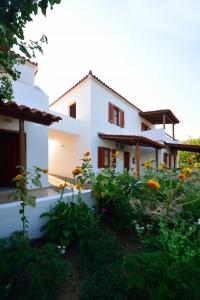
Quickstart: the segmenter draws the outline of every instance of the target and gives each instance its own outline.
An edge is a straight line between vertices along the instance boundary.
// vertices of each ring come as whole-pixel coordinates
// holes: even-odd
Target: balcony
[[[173,138],[173,137],[166,133],[164,128],[158,128],[160,129],[155,129],[141,132],[141,135],[153,140],[162,142],[173,143],[178,143],[178,140],[174,139]]]
[[[62,118],[62,120],[51,125],[49,128],[52,129],[65,133],[75,135],[80,135],[80,120],[73,118],[63,114],[57,112],[52,110],[48,111],[52,114],[56,114],[56,116],[58,116]]]

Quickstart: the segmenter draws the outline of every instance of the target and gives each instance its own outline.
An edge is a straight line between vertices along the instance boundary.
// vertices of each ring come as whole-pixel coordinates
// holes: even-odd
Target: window
[[[73,104],[69,106],[69,113],[70,117],[75,118],[76,118],[76,103],[73,103]]]
[[[105,168],[110,166],[110,149],[108,148],[102,147],[98,147],[98,168]]]
[[[124,126],[124,111],[121,110],[121,109],[114,105],[109,102],[109,110],[108,121],[113,124],[114,124],[123,128]]]
[[[151,130],[151,128],[149,126],[142,122],[141,125],[141,131],[144,131]]]

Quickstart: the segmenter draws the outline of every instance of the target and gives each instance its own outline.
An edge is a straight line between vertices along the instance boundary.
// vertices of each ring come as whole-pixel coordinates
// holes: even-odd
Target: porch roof
[[[164,110],[158,110],[142,112],[139,112],[139,115],[153,124],[163,124],[163,117],[165,114],[165,123],[168,124],[176,124],[180,122],[176,116],[175,116],[171,110],[167,109],[162,109]]]
[[[200,152],[200,145],[183,144],[170,143],[166,143],[166,144],[170,149],[175,150],[183,151],[196,152]]]
[[[119,135],[102,133],[98,133],[99,137],[105,139],[116,142],[121,143],[128,145],[134,145],[139,144],[142,146],[147,147],[151,147],[160,149],[162,148],[166,148],[166,146],[165,145],[150,139],[143,136],[131,135]]]
[[[23,105],[18,105],[16,102],[10,101],[5,102],[0,99],[0,115],[5,115],[3,116],[11,117],[28,121],[41,124],[48,126],[52,124],[53,122],[57,122],[63,118],[54,115],[47,112],[41,111],[37,109],[31,108],[27,106]]]

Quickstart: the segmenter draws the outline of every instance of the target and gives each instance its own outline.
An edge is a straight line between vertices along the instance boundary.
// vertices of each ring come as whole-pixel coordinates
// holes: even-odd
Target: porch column
[[[176,168],[177,160],[177,153],[178,152],[174,151],[174,170]]]
[[[165,127],[166,123],[166,114],[163,114],[163,127],[165,130],[166,125]]]
[[[20,166],[24,167],[25,168],[26,157],[26,153],[25,148],[26,148],[25,144],[25,140],[24,123],[24,119],[19,119],[19,136],[20,152],[20,160],[19,162]]]
[[[173,122],[172,127],[172,133],[173,141],[175,138],[175,129],[174,131],[175,127],[175,124]]]
[[[158,148],[155,148],[155,155],[156,167],[156,171],[158,171],[158,150],[159,152]]]
[[[136,169],[137,175],[139,178],[140,174],[140,144],[138,143],[136,143]]]

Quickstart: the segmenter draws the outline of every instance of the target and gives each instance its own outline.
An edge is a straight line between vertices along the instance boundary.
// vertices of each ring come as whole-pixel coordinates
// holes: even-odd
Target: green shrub
[[[71,267],[69,262],[62,259],[60,254],[58,253],[58,249],[53,245],[49,244],[45,245],[39,249],[32,247],[29,241],[22,238],[19,234],[11,236],[11,238],[1,242],[0,247],[0,299],[33,300],[46,300],[55,299],[60,288],[65,284],[67,276],[69,275]]]
[[[81,299],[86,300],[111,300],[124,299],[124,280],[122,272],[122,251],[115,237],[105,232],[101,229],[97,227],[97,228],[91,230],[87,230],[84,235],[81,241],[80,246],[80,264],[84,274],[84,279],[81,285],[82,291],[82,295]]]
[[[200,288],[199,282],[200,278],[200,258],[198,257],[194,258],[188,262],[184,263],[177,263],[172,260],[162,252],[150,252],[144,253],[131,254],[124,257],[124,262],[123,267],[126,275],[127,287],[127,297],[131,300],[135,299],[138,300],[174,300],[178,299],[183,300],[199,300]]]
[[[41,215],[41,217],[45,217],[49,219],[46,224],[42,226],[41,231],[44,231],[48,238],[52,241],[58,244],[67,246],[68,245],[79,237],[85,229],[95,224],[95,218],[93,213],[89,207],[83,202],[79,198],[78,203],[71,202],[67,202],[59,201],[53,209],[48,212]]]

